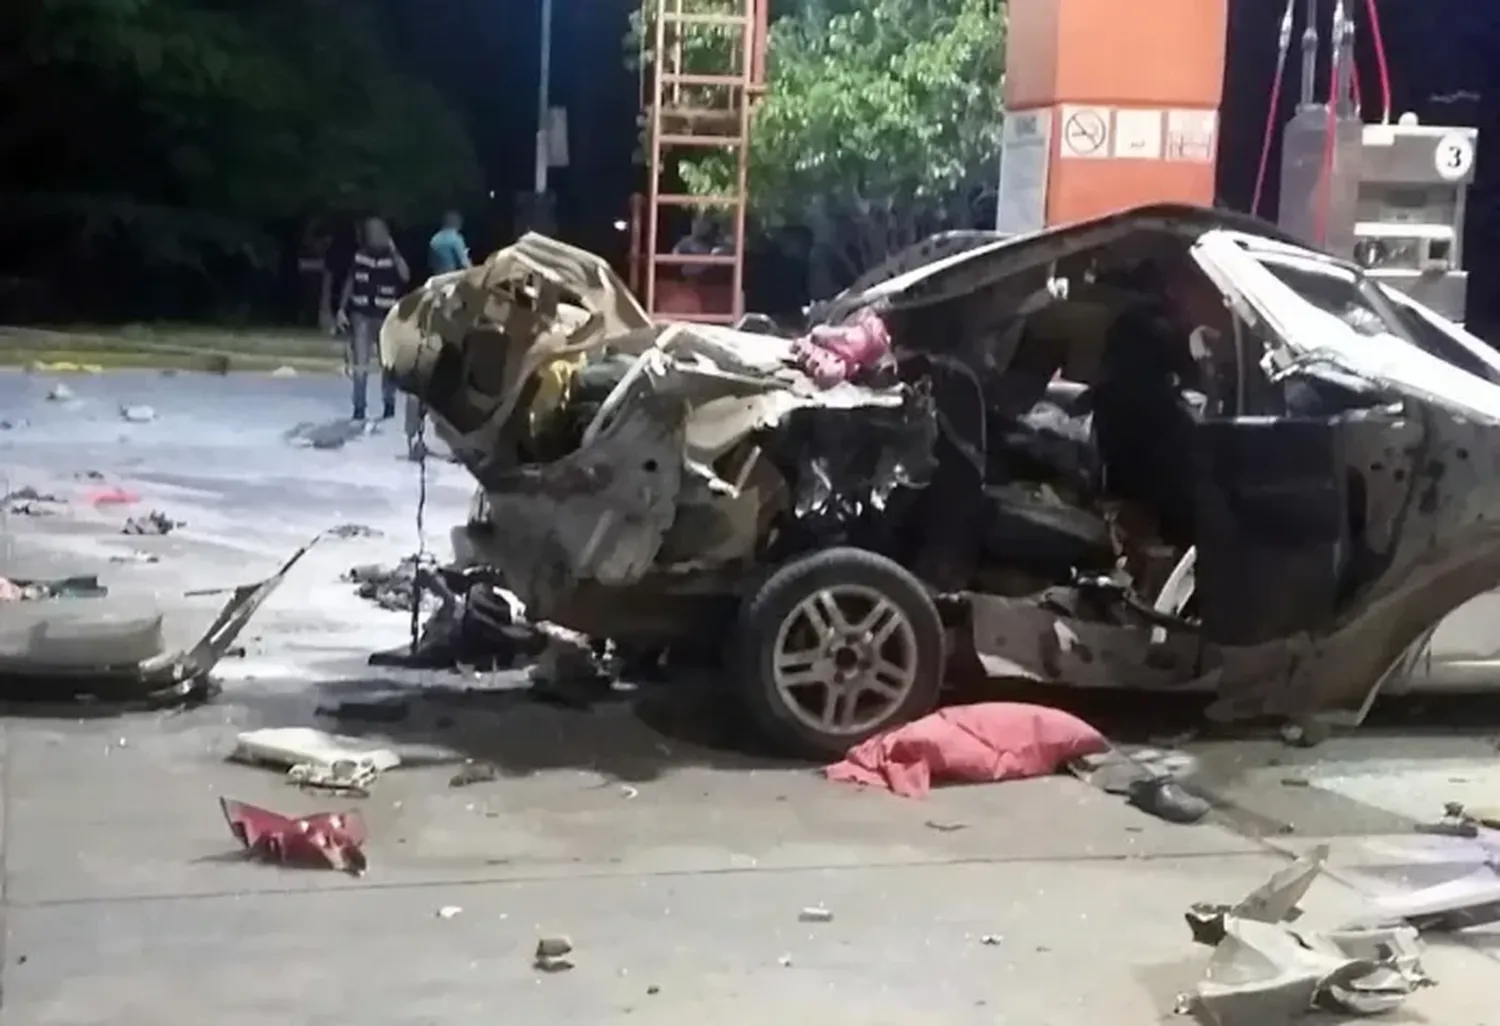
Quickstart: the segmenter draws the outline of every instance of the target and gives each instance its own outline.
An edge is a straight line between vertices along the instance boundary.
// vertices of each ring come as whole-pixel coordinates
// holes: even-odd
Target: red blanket
[[[1055,773],[1072,759],[1108,750],[1109,742],[1089,724],[1061,710],[1029,704],[996,702],[948,708],[869,739],[850,750],[843,762],[824,768],[825,775],[832,780],[885,788],[904,797],[924,796],[934,783],[971,783],[1021,779]]]

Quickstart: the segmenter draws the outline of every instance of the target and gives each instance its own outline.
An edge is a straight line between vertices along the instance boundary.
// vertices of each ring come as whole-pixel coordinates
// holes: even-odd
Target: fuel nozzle
[[[1315,78],[1320,37],[1317,28],[1317,0],[1307,0],[1305,5],[1306,17],[1304,29],[1301,39],[1301,75],[1299,95],[1299,109],[1313,106],[1315,102]]]

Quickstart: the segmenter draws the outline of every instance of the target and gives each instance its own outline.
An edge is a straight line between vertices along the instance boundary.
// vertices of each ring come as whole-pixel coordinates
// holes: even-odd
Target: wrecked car
[[[534,615],[630,647],[710,663],[759,728],[788,748],[823,757],[933,708],[946,679],[983,670],[1085,687],[1212,691],[1212,718],[1357,719],[1446,613],[1500,581],[1500,359],[1463,329],[1253,218],[1186,206],[1151,206],[1017,238],[958,236],[897,258],[821,308],[800,339],[708,325],[653,322],[600,258],[532,234],[473,269],[432,279],[395,308],[381,333],[382,362],[433,413],[435,427],[480,485],[471,518],[452,533],[458,563],[491,566]],[[804,358],[820,333],[858,330],[887,346],[852,357],[848,338],[823,346],[845,361],[839,374]]]

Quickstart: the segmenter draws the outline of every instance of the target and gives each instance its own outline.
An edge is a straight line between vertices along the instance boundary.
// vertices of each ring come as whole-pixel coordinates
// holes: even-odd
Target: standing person
[[[431,274],[438,275],[466,269],[472,266],[468,246],[462,233],[463,219],[458,211],[449,211],[444,215],[442,226],[429,240],[429,261]]]
[[[388,227],[380,217],[370,217],[364,223],[362,236],[343,288],[336,320],[336,329],[350,331],[350,358],[353,387],[353,419],[366,419],[367,385],[371,362],[377,359],[380,328],[387,314],[405,291],[410,279],[410,268],[395,245]],[[382,372],[382,420],[395,417],[396,384],[387,373]]]

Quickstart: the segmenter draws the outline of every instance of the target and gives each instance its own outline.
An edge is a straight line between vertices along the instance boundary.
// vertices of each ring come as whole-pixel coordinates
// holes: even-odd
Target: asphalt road
[[[365,523],[378,537],[321,544],[255,620],[246,658],[224,664],[224,695],[195,711],[121,714],[86,707],[13,709],[0,725],[0,846],[4,876],[0,1022],[17,1026],[468,1023],[492,1019],[563,1024],[792,1021],[836,1024],[1159,1023],[1205,966],[1180,918],[1190,901],[1234,901],[1285,862],[1279,853],[1332,835],[1343,863],[1369,861],[1368,835],[1410,841],[1410,817],[1388,799],[1418,773],[1429,790],[1494,761],[1484,736],[1358,737],[1297,753],[1272,742],[1237,742],[1199,748],[1229,818],[1191,827],[1168,826],[1068,777],[939,791],[921,802],[853,790],[728,747],[713,728],[711,691],[650,693],[583,712],[526,702],[520,675],[384,674],[365,665],[368,651],[402,643],[406,619],[362,603],[338,577],[352,563],[391,562],[414,548],[415,467],[403,460],[399,431],[376,434],[329,453],[289,445],[288,428],[341,416],[347,399],[340,380],[134,375],[68,379],[77,403],[47,401],[51,379],[0,375],[0,476],[69,500],[58,516],[8,518],[0,575],[99,573],[121,601],[194,620],[207,614],[184,590],[257,580],[310,535],[341,522]],[[272,772],[224,762],[238,731],[266,725],[335,728],[397,746],[409,763],[383,777],[362,806],[373,831],[364,879],[242,863],[216,806],[227,795],[294,814],[347,803],[299,793]],[[1434,947],[1428,966],[1442,984],[1410,1002],[1417,1017],[1454,1026],[1493,1022],[1493,962],[1481,938]],[[430,546],[463,514],[471,486],[460,467],[433,466]],[[394,695],[408,703],[405,720],[370,725],[319,713],[342,700]],[[576,969],[552,976],[531,968],[533,945],[549,933],[572,937]],[[155,507],[186,525],[164,539],[120,536],[123,517]],[[1351,890],[1325,881],[1308,902],[1310,919],[1343,917],[1362,906]],[[91,507],[89,472],[140,495],[129,509]],[[499,780],[450,788],[455,766],[470,758],[494,763]],[[123,422],[121,404],[153,406],[151,423]],[[810,905],[827,907],[831,923],[798,921]],[[153,564],[110,562],[137,553],[159,557]],[[1366,796],[1342,794],[1357,777]]]

